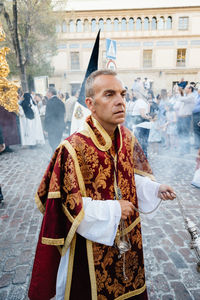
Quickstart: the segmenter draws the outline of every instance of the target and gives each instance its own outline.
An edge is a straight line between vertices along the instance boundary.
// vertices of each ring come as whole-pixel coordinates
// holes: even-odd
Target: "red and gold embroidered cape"
[[[120,235],[128,234],[132,248],[126,254],[126,273],[128,280],[124,281],[122,269],[123,258],[118,259],[118,251],[114,246],[110,247],[87,240],[77,234],[76,230],[84,216],[82,197],[90,197],[95,200],[101,200],[114,199],[115,193],[114,174],[116,169],[114,155],[116,146],[108,134],[95,119],[88,117],[86,121],[84,130],[74,134],[62,142],[56,151],[46,171],[38,190],[36,197],[36,202],[40,210],[44,215],[35,258],[29,293],[30,300],[48,300],[55,295],[56,276],[60,259],[60,255],[64,255],[70,245],[70,252],[65,299],[76,300],[80,299],[93,300],[113,300],[130,299],[134,296],[146,293],[142,247],[141,228],[139,213],[135,212],[125,222],[126,228]],[[148,176],[153,179],[152,171],[140,146],[129,130],[122,126],[118,126],[116,130],[117,150],[117,169],[118,185],[121,190],[123,198],[130,201],[138,208],[134,176],[134,172],[140,175]]]

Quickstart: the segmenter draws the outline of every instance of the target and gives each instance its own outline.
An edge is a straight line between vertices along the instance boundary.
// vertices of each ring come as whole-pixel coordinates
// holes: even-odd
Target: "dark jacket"
[[[56,133],[54,134],[59,133],[64,131],[65,124],[64,122],[65,110],[65,106],[63,102],[56,96],[53,96],[47,101],[45,117],[44,126],[46,131],[51,133],[55,132]]]

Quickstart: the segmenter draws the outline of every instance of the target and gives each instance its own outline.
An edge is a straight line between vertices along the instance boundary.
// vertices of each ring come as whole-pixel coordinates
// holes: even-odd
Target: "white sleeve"
[[[113,245],[117,230],[121,217],[121,208],[119,202],[114,200],[108,200],[104,201],[100,200],[93,200],[87,197],[83,197],[84,217],[79,226],[77,230],[79,234],[87,239],[92,240],[90,241],[101,243],[105,245],[111,246]]]
[[[138,200],[138,205],[140,210],[146,212],[153,210],[157,205],[160,201],[160,198],[158,198],[158,192],[160,185],[159,183],[152,181],[149,177],[145,177],[135,174],[136,191]]]
[[[77,230],[78,233],[84,237],[95,242],[98,242],[109,246],[113,245],[117,230],[119,222],[121,218],[121,208],[119,202],[114,200],[108,200],[104,201],[100,200],[93,200],[87,197],[83,197],[83,206],[85,215],[82,221]],[[56,289],[56,300],[64,300],[66,282],[67,278],[68,264],[69,260],[70,246],[65,255],[61,257],[57,276]]]

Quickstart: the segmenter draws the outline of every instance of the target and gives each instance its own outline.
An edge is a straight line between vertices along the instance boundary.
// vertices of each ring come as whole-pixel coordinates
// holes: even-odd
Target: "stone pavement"
[[[0,180],[4,196],[4,204],[0,209],[0,300],[27,300],[27,293],[39,230],[41,222],[41,215],[34,202],[34,195],[40,182],[50,157],[50,149],[46,146],[42,146],[35,149],[23,149],[16,147],[14,153],[6,153],[0,156]],[[142,216],[142,225],[147,284],[149,297],[150,300],[196,300],[200,299],[200,274],[196,269],[197,259],[194,252],[189,246],[190,238],[188,233],[184,227],[184,223],[176,200],[172,201],[162,202],[159,209],[152,219]],[[175,153],[164,152],[158,155],[151,153],[149,156],[154,173],[158,181],[167,183],[171,185],[175,188],[177,195],[181,197],[187,216],[191,218],[197,226],[200,234],[200,190],[189,185],[193,176],[195,165],[195,152],[191,155],[186,155],[182,159]]]

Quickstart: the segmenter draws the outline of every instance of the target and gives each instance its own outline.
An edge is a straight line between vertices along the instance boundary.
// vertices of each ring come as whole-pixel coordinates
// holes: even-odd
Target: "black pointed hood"
[[[86,80],[90,74],[98,69],[98,64],[99,48],[100,30],[99,31],[96,38],[95,42],[90,59],[88,66],[83,83],[82,84],[78,99],[78,101],[81,105],[86,106],[85,101],[85,84]]]

